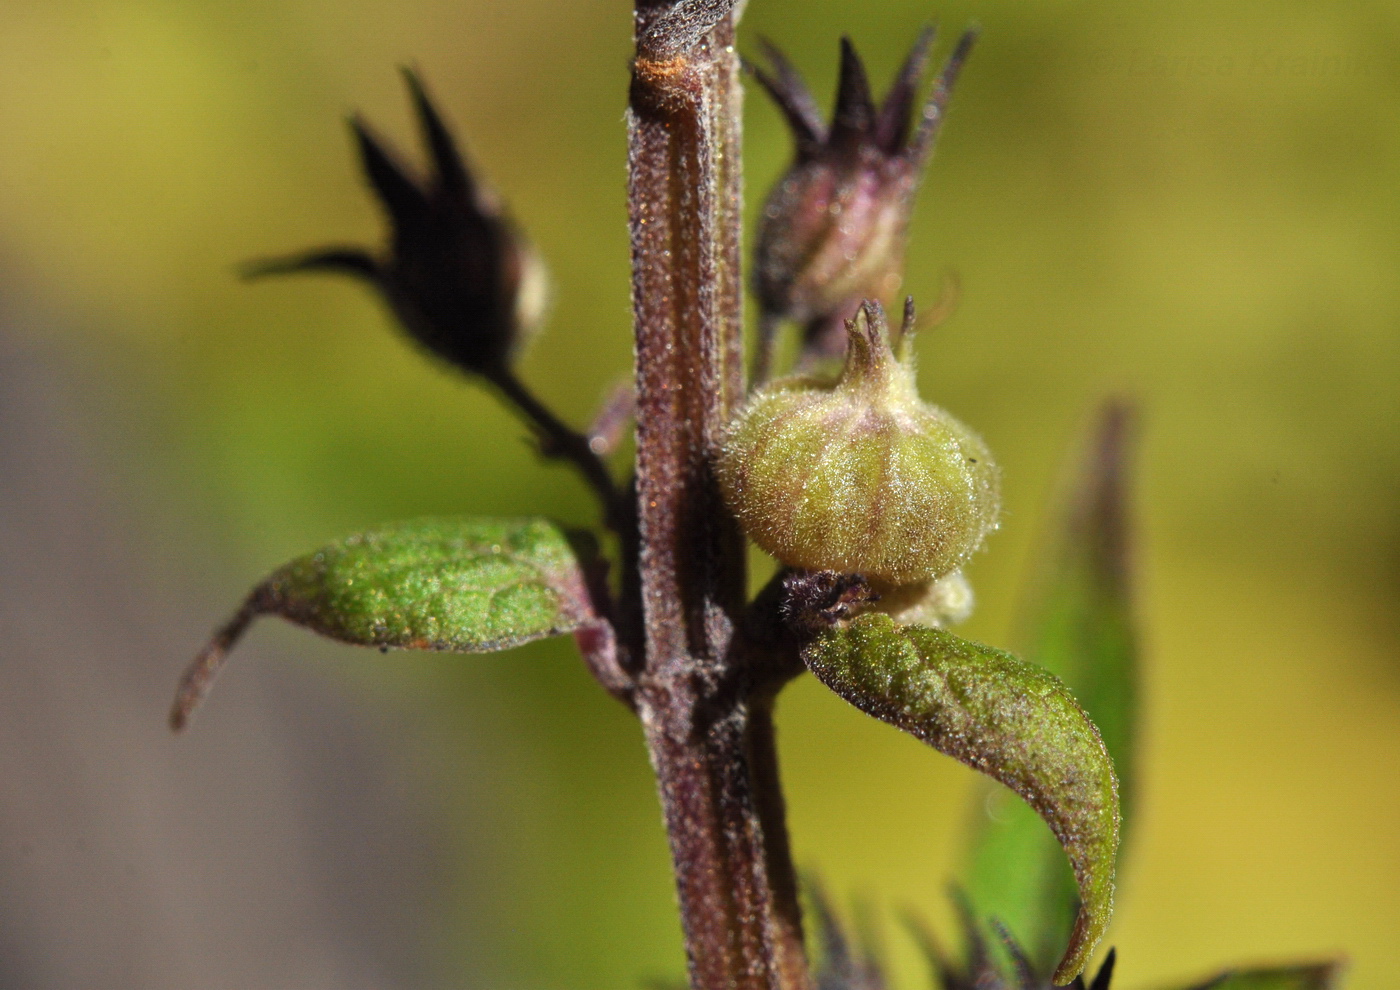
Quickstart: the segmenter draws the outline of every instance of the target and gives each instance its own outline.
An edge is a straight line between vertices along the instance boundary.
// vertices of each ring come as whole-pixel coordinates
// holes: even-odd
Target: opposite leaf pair
[[[819,634],[802,650],[803,661],[826,685],[854,705],[1006,784],[1029,802],[1054,830],[1074,865],[1085,907],[1057,977],[1078,974],[1111,914],[1113,858],[1117,843],[1116,783],[1111,763],[1094,727],[1060,682],[1039,667],[940,630],[896,625],[888,615],[871,614]],[[258,615],[278,615],[334,639],[369,647],[477,653],[506,649],[543,637],[583,631],[596,638],[607,626],[593,609],[580,561],[562,532],[543,520],[466,520],[412,521],[357,535],[289,563],[256,587],[242,609],[202,652],[183,680],[170,718],[176,730],[184,727],[234,643]]]
[[[596,669],[607,670],[614,634],[580,563],[561,532],[541,520],[425,520],[363,533],[292,562],[264,581],[197,659],[181,686],[171,720],[178,729],[186,723],[234,642],[258,615],[276,614],[335,639],[368,646],[470,653],[508,648],[537,638],[575,631]],[[1055,679],[1009,656],[933,630],[895,626],[889,618],[872,616],[823,632],[802,651],[807,666],[845,698],[1004,782],[1032,802],[1066,845],[1080,879],[1085,908],[1060,976],[1076,974],[1108,921],[1117,817],[1112,769],[1091,724]],[[416,77],[407,75],[435,168],[426,185],[411,178],[357,120],[354,127],[365,169],[393,222],[393,250],[384,261],[350,249],[334,249],[255,267],[255,274],[323,269],[363,274],[379,286],[410,333],[430,350],[494,384],[528,414],[546,437],[581,440],[522,398],[508,362],[525,324],[518,305],[529,296],[521,271],[528,250],[491,198],[475,185]],[[898,489],[861,506],[834,504],[830,520],[795,520],[797,528],[830,539],[840,533],[843,516],[885,521],[876,545],[841,559],[785,562],[870,572],[896,601],[907,588],[932,587],[962,563],[995,524],[997,471],[981,441],[941,410],[919,403],[908,349],[914,314],[908,307],[897,360],[879,305],[870,302],[849,329],[853,341],[846,373],[835,388],[809,390],[850,407],[853,425],[864,422],[870,409],[887,408],[886,425],[850,433],[857,448],[915,420],[921,425],[885,453],[835,463],[831,495],[881,478]],[[892,185],[879,195],[897,227],[894,241],[872,245],[882,265],[896,264],[910,203],[952,83],[974,37],[966,34],[925,107],[914,141],[906,148],[914,89],[933,35],[924,33],[879,117],[872,110],[863,70],[848,43],[844,48],[842,96],[834,125],[809,150],[812,163],[849,170],[836,177],[841,190],[873,167]],[[831,423],[818,422],[813,457],[828,462]],[[601,476],[596,484],[615,503],[611,482],[595,457],[574,458]],[[796,390],[777,385],[768,394],[801,399]],[[768,547],[785,559],[791,547]],[[789,85],[795,77],[778,58]]]
[[[1074,887],[1023,886],[1015,896],[1034,905],[1034,937],[1067,947],[1053,974],[1059,984],[1079,979],[1110,918],[1121,813],[1113,757],[1130,751],[1132,657],[1125,584],[1114,573],[1114,543],[1093,543],[1123,520],[1107,502],[1107,515],[1088,517],[1046,636],[1036,647],[1047,669],[933,627],[957,610],[939,605],[925,624],[903,624],[886,613],[859,614],[873,596],[857,596],[821,617],[783,613],[802,663],[842,698],[1008,786],[1046,823],[1073,866]],[[880,587],[886,609],[915,589],[947,596],[960,567],[996,524],[997,474],[982,441],[951,417],[917,399],[907,345],[914,318],[908,309],[897,360],[877,303],[847,327],[853,344],[845,375],[838,383],[785,382],[760,391],[733,427],[717,470],[749,535],[790,566],[832,572],[835,588]],[[171,722],[183,726],[233,644],[257,615],[276,614],[338,640],[375,647],[478,653],[572,632],[602,682],[626,701],[629,680],[612,681],[614,637],[605,587],[593,565],[556,526],[540,519],[406,522],[358,535],[292,562],[268,577],[202,653],[182,683]],[[367,173],[394,223],[394,250],[387,260],[340,248],[257,267],[257,273],[325,269],[365,276],[381,289],[410,333],[428,349],[496,386],[532,423],[550,453],[574,460],[597,489],[627,554],[639,549],[629,538],[630,507],[588,441],[553,417],[515,379],[509,362],[534,309],[529,251],[493,201],[473,184],[437,115],[413,75],[408,76],[436,169],[426,185],[411,179],[357,121],[354,127]],[[768,328],[781,316],[824,323],[897,280],[909,207],[953,81],[974,37],[968,33],[950,58],[910,139],[909,115],[931,35],[922,36],[881,112],[875,112],[860,63],[846,44],[836,119],[827,130],[789,65],[774,53],[779,78],[759,77],[778,99],[799,137],[799,161],[770,202],[768,221],[784,228],[760,237],[759,286]],[[767,498],[794,479],[805,487],[784,506],[748,509],[745,492]],[[765,416],[765,404],[802,406],[780,411],[802,436],[785,445],[772,437],[783,415]],[[1010,837],[1032,859],[1044,859],[1044,828]],[[1038,985],[1038,963],[1018,955],[1015,990]],[[811,541],[842,544],[835,558],[805,555]],[[1067,678],[1095,717],[1107,717],[1103,736],[1057,674]],[[816,225],[788,265],[784,253],[809,220]],[[991,888],[975,870],[969,890],[978,905]],[[755,484],[754,457],[774,459],[763,485]],[[946,990],[960,990],[962,976],[945,975]],[[1074,918],[1073,932],[1057,928],[1060,916]],[[1111,963],[1092,982],[1104,990]]]

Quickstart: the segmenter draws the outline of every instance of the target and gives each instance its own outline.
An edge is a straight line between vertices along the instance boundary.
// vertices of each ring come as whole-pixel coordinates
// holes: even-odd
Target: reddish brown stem
[[[786,821],[786,808],[780,781],[776,734],[773,718],[773,705],[776,698],[776,685],[772,691],[752,701],[749,714],[748,755],[757,811],[762,825],[768,879],[773,900],[772,939],[781,986],[792,988],[805,987],[811,983],[806,956],[796,873],[793,866]]]
[[[568,461],[578,469],[603,505],[605,517],[611,528],[620,532],[623,525],[618,520],[628,515],[620,510],[621,496],[604,461],[593,448],[588,437],[576,431],[561,420],[525,386],[509,367],[503,366],[486,372],[484,376],[539,435],[541,452],[548,458]]]
[[[710,465],[723,428],[743,389],[739,239],[739,90],[733,0],[639,0],[629,119],[630,210],[637,367],[638,502],[641,545],[639,564],[644,659],[636,698],[658,780],[674,860],[691,980],[695,990],[794,990],[808,984],[785,836],[780,841],[781,801],[772,759],[771,721],[751,705],[756,673],[734,634],[745,593],[744,541],[720,499]],[[777,808],[778,825],[764,820]],[[753,773],[756,754],[765,772]]]

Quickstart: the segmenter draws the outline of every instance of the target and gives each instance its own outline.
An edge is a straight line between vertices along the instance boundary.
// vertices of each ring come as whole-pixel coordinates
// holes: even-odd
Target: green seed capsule
[[[919,399],[908,344],[912,323],[912,305],[908,308],[896,358],[882,309],[870,301],[848,325],[850,343],[845,370],[833,384],[802,377],[777,381],[757,392],[731,425],[718,462],[719,480],[727,502],[752,540],[787,566],[861,574],[896,585],[937,579],[961,567],[996,526],[999,506],[999,474],[982,439],[945,411]]]

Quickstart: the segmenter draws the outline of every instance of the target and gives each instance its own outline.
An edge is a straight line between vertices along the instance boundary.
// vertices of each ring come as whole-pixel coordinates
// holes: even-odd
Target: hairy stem
[[[609,524],[615,531],[619,529],[619,521],[631,514],[621,511],[622,497],[606,465],[593,448],[588,437],[565,424],[524,385],[510,368],[503,367],[490,372],[484,376],[520,414],[540,438],[541,451],[546,458],[568,461],[576,467],[601,501]]]
[[[793,865],[786,822],[786,808],[780,782],[776,734],[773,718],[774,695],[768,695],[751,701],[748,740],[748,754],[757,810],[762,826],[768,877],[773,901],[773,944],[779,976],[784,987],[806,987],[810,982],[806,957],[796,874]]]
[[[722,504],[712,472],[713,454],[733,405],[742,398],[738,59],[734,48],[735,0],[638,0],[629,121],[629,191],[637,371],[639,559],[642,667],[637,700],[658,782],[674,860],[692,986],[698,990],[773,990],[805,987],[807,979],[785,838],[775,842],[761,809],[782,809],[775,773],[753,773],[753,753],[771,754],[771,722],[755,717],[753,663],[734,634],[745,596],[744,540]]]

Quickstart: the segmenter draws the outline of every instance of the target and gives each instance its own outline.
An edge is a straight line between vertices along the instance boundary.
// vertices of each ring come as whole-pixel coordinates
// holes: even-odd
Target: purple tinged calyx
[[[767,197],[757,242],[753,277],[763,316],[754,379],[759,385],[769,375],[774,336],[781,321],[792,320],[806,325],[807,348],[839,356],[841,323],[864,298],[889,298],[897,292],[902,276],[907,230],[922,172],[942,124],[955,82],[978,34],[974,28],[963,34],[916,115],[914,107],[936,33],[930,26],[921,33],[881,104],[875,104],[866,70],[850,39],[842,38],[840,75],[832,119],[828,126],[798,71],[771,42],[762,42],[770,69],[750,64],[749,71],[776,102],[795,138],[796,161]]]

